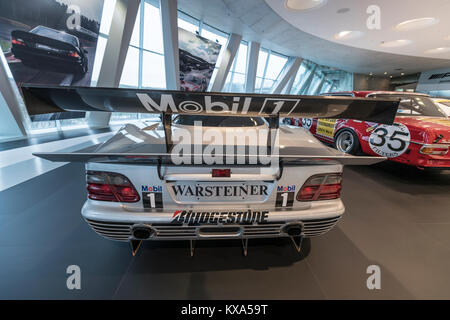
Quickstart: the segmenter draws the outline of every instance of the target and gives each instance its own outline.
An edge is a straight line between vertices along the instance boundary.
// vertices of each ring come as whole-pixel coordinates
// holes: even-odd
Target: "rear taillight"
[[[79,54],[76,52],[72,52],[72,51],[67,54],[71,57],[78,58],[80,58]]]
[[[25,45],[24,41],[21,39],[12,38],[11,43],[17,45]]]
[[[87,187],[89,199],[102,201],[121,202],[136,202],[140,200],[140,196],[128,178],[123,175],[116,173],[96,171],[87,171]]]
[[[301,189],[298,193],[296,197],[298,201],[307,201],[330,200],[340,198],[340,192],[342,187],[341,183],[342,181],[342,175],[337,173],[331,174],[325,174],[315,175],[309,178],[304,184]]]
[[[422,154],[433,155],[443,155],[447,154],[448,150],[449,150],[449,146],[435,144],[433,145],[423,145],[420,150],[419,152]]]

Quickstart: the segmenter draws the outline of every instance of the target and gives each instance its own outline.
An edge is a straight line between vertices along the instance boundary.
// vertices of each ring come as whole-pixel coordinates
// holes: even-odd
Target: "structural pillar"
[[[260,49],[260,43],[254,42],[250,42],[248,51],[247,60],[246,80],[245,87],[245,92],[248,93],[253,93],[255,89],[255,85],[257,69],[259,53]]]
[[[120,82],[125,61],[136,18],[140,3],[140,0],[117,0],[115,7],[112,21],[108,39],[106,46],[97,84],[98,87],[118,87]],[[111,114],[107,112],[88,112],[86,117],[89,127],[104,127],[108,126]]]
[[[242,36],[237,34],[231,34],[229,39],[219,67],[219,69],[214,80],[211,90],[213,92],[221,92],[225,84],[226,79],[231,67],[237,51],[242,40]]]

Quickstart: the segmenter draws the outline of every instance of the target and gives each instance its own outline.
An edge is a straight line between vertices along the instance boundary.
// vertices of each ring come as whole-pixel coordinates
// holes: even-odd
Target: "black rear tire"
[[[343,129],[336,134],[334,141],[334,147],[340,151],[350,154],[355,155],[357,155],[361,153],[361,148],[358,136],[356,134],[353,130],[345,129]]]

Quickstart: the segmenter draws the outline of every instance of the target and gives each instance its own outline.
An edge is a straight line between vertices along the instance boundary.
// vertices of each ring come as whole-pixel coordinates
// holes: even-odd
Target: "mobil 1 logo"
[[[293,205],[295,189],[295,185],[291,185],[293,186],[277,186],[276,207],[292,207]]]
[[[144,208],[152,209],[153,208],[163,208],[162,191],[162,186],[142,186],[142,194],[143,204]]]
[[[372,132],[369,138],[369,144],[371,149],[376,153],[381,156],[390,158],[394,158],[399,156],[403,154],[408,148],[410,143],[411,137],[408,127],[403,124],[395,123],[394,125],[378,125]]]

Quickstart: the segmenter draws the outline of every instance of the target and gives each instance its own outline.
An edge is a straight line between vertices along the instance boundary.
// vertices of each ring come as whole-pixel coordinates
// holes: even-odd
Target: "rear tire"
[[[339,151],[354,155],[361,153],[361,148],[360,143],[358,137],[355,133],[354,131],[346,129],[345,129],[341,131],[335,136],[334,143],[334,147]]]

